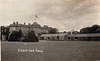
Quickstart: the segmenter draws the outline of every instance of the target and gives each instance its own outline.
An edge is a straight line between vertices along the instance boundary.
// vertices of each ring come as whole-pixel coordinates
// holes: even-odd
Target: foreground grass
[[[1,52],[2,56],[2,61],[87,61],[100,60],[100,42],[98,41],[62,41],[64,42],[58,41],[60,42],[56,41],[54,42],[52,41],[48,42],[48,41],[44,42],[2,42],[1,48],[2,50],[1,49],[2,53]],[[40,52],[18,52],[18,48],[29,49],[38,49],[43,51],[42,53]]]

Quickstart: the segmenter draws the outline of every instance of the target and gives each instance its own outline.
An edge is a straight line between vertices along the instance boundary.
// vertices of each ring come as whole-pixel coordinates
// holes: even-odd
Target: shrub
[[[20,31],[12,31],[12,32],[9,36],[8,42],[9,41],[20,41],[21,35],[22,37],[22,32]]]
[[[29,31],[27,35],[21,38],[21,41],[28,42],[39,42],[38,38],[36,37],[38,36],[36,36],[34,31]]]

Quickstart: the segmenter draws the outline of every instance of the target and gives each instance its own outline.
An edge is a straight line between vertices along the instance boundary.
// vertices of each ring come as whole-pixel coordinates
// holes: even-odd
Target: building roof
[[[20,27],[30,27],[30,26],[30,25],[21,24],[17,23],[19,24],[10,24],[10,27],[17,27],[15,26]],[[31,25],[33,27],[42,27],[36,22],[35,22]]]
[[[68,35],[68,37],[100,37],[100,33],[95,33],[91,34],[76,34]]]
[[[10,24],[10,27],[31,27],[29,25],[21,24]]]
[[[46,29],[50,28],[46,25],[42,26],[42,29]]]
[[[47,37],[58,36],[64,36],[68,34],[65,33],[61,33],[63,34],[42,34],[41,37]]]
[[[35,22],[31,25],[33,26],[37,26],[42,27],[36,22]]]

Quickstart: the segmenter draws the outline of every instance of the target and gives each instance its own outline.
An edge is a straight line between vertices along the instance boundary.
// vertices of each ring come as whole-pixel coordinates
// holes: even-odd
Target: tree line
[[[93,25],[90,27],[86,27],[81,29],[80,32],[80,33],[84,34],[95,33],[100,33],[100,26],[98,25]]]
[[[17,31],[12,31],[12,32],[9,36],[8,41],[15,41],[28,42],[39,42],[38,38],[35,33],[34,31],[28,31],[28,33],[27,34],[23,34],[21,30]]]

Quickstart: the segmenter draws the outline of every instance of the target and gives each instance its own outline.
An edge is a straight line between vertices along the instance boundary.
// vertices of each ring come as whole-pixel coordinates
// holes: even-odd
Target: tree
[[[56,28],[50,28],[50,29],[49,33],[52,34],[53,34],[57,33],[58,29]]]
[[[63,31],[63,33],[68,33],[65,31]]]
[[[4,35],[6,40],[8,40],[8,36],[10,32],[9,31],[9,27],[3,27],[2,25],[1,29],[1,31],[2,29],[1,34]]]
[[[12,32],[9,36],[8,42],[9,41],[20,41],[20,40],[22,36],[22,31],[20,30],[18,31],[12,31]]]
[[[100,33],[100,26],[98,25],[94,25],[90,28],[92,28],[92,32],[95,33]]]
[[[24,40],[22,41],[27,42],[39,42],[38,38],[36,37],[38,36],[36,36],[34,31],[29,31],[27,35],[25,37],[24,35]]]
[[[86,27],[81,29],[80,32],[81,33],[100,33],[100,26],[98,25],[94,25],[91,27]]]

